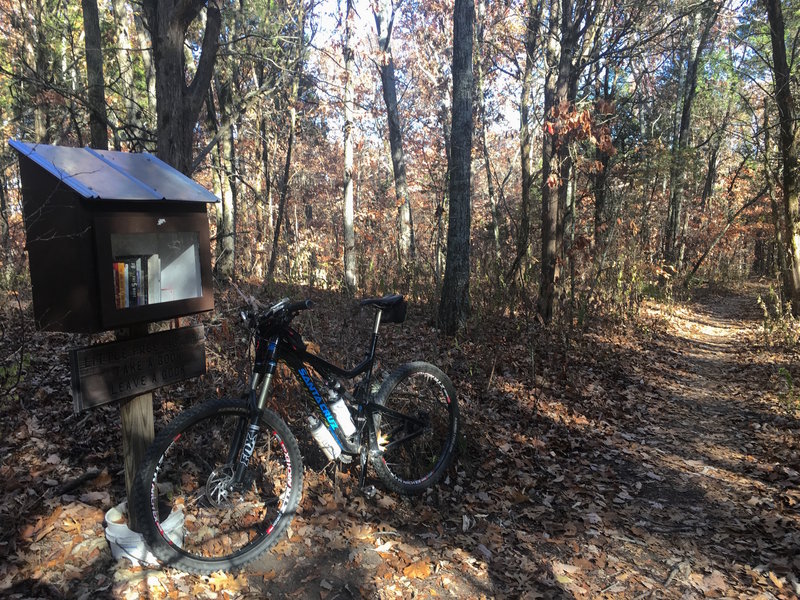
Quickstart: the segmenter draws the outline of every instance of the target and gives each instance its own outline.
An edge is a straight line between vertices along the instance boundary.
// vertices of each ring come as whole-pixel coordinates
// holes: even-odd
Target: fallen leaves
[[[2,413],[1,455],[11,457],[0,466],[0,517],[8,534],[0,548],[0,590],[27,590],[44,583],[68,595],[165,598],[336,597],[440,597],[603,598],[672,597],[791,598],[800,595],[798,439],[797,423],[778,420],[775,401],[759,375],[775,360],[749,351],[747,324],[732,324],[721,317],[723,308],[689,308],[673,312],[667,325],[648,323],[649,330],[599,328],[572,342],[568,352],[558,336],[524,334],[502,322],[472,333],[455,348],[438,349],[436,332],[423,323],[387,332],[386,350],[388,363],[404,361],[412,350],[444,366],[457,384],[465,434],[458,466],[443,483],[424,495],[408,499],[382,491],[372,500],[358,495],[354,471],[335,474],[309,463],[302,507],[287,537],[243,575],[217,574],[203,578],[174,571],[148,571],[112,561],[102,528],[104,510],[124,499],[124,488],[112,406],[85,414],[80,422],[54,402],[29,414]],[[170,397],[158,410],[180,411],[183,399]],[[485,366],[486,347],[497,357]],[[530,372],[531,349],[536,362],[535,378]],[[314,335],[334,335],[320,325]],[[219,372],[213,384],[224,390]]]
[[[80,495],[79,500],[87,504],[94,504],[100,506],[111,506],[111,500],[110,493],[106,491],[93,491]]]
[[[426,561],[420,560],[411,564],[404,569],[403,570],[403,574],[407,577],[415,579],[426,579],[432,572],[431,565]]]
[[[728,585],[724,576],[719,570],[714,570],[709,574],[704,575],[699,573],[692,573],[689,578],[690,581],[695,588],[704,593],[706,597],[712,596],[727,589]]]
[[[57,522],[63,511],[62,506],[56,506],[53,512],[47,517],[40,517],[34,525],[27,525],[20,531],[20,535],[24,540],[32,542],[39,542],[42,538],[55,529]]]

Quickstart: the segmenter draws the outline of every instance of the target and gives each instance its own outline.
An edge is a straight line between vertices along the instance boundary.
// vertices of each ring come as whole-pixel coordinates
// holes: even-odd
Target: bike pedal
[[[377,493],[377,488],[373,485],[368,485],[361,488],[362,492],[367,499],[373,499]]]
[[[352,456],[346,454],[342,454],[338,457],[340,461],[340,462],[346,464],[350,464],[352,461]]]

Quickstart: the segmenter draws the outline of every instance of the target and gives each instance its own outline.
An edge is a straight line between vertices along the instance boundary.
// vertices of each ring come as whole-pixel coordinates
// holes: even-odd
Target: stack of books
[[[128,308],[161,302],[161,262],[158,253],[148,255],[120,256],[112,263],[114,280],[115,304],[117,309]]]

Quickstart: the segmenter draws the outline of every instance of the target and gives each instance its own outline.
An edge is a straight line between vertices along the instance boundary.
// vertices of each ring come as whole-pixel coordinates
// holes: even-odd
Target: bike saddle
[[[407,309],[407,304],[401,294],[394,294],[378,298],[371,298],[360,300],[360,306],[375,306],[383,311],[382,320],[385,323],[401,323],[405,320]]]
[[[403,296],[399,294],[392,294],[394,295],[389,295],[379,298],[371,298],[363,299],[359,302],[361,306],[373,305],[383,310],[391,308],[397,305],[403,301]]]

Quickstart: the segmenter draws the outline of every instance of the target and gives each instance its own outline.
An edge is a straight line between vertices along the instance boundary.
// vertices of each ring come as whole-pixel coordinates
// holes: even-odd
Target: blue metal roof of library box
[[[131,153],[39,144],[31,144],[11,139],[8,144],[23,156],[27,157],[85,198],[94,200],[149,201],[170,201],[212,203],[219,202],[218,198],[202,186],[151,154],[145,153]]]

